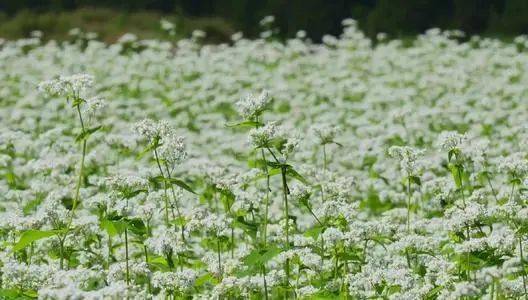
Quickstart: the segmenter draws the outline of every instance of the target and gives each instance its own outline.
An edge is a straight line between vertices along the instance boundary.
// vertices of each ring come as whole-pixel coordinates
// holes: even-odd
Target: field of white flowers
[[[0,299],[502,299],[523,299],[527,296],[528,208],[528,38],[522,36],[510,43],[476,37],[460,42],[460,33],[431,30],[406,45],[397,40],[369,40],[358,30],[354,21],[346,20],[341,37],[326,36],[322,44],[310,43],[301,31],[296,38],[281,42],[267,36],[249,41],[237,33],[230,45],[201,45],[202,34],[178,42],[137,40],[130,34],[110,46],[83,36],[73,42],[43,42],[38,38],[0,42]]]

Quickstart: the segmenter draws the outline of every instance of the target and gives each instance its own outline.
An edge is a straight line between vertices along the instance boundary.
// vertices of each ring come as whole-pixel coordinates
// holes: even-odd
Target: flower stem
[[[164,204],[165,220],[165,224],[168,228],[169,226],[169,216],[168,205],[167,184],[165,180],[163,180],[164,184]],[[156,148],[154,148],[154,153],[156,162],[159,170],[162,177],[165,178],[164,173],[161,166],[158,154]]]
[[[128,286],[130,282],[129,265],[129,256],[128,237],[128,231],[126,227],[124,232],[125,236],[125,247],[126,265],[126,282]]]
[[[410,220],[411,202],[411,178],[409,174],[407,182],[407,222],[407,233],[410,233]]]
[[[85,159],[87,148],[87,137],[83,139],[82,149],[82,153],[78,178],[75,190],[75,194],[72,205],[72,211],[68,225],[68,229],[70,227],[75,214],[75,211],[79,201],[80,189],[82,183],[83,177]],[[85,134],[85,129],[84,122],[82,116],[81,110],[80,109],[80,105],[77,105],[77,110],[79,119],[81,126],[81,130],[82,130],[81,134]]]
[[[520,259],[522,271],[522,276],[524,292],[525,300],[527,296],[528,295],[527,291],[526,276],[524,260],[523,253],[522,241],[522,237],[520,236],[519,235],[518,241],[519,243]]]
[[[218,263],[219,275],[221,279],[222,277],[222,270],[221,255],[221,251],[220,240],[218,236],[217,237],[217,255]]]
[[[178,216],[179,219],[182,220],[182,216],[180,206],[176,196],[176,194],[173,186],[171,182],[170,187],[172,193],[173,199]],[[182,221],[181,228],[181,235],[182,241],[185,241],[185,237],[184,233],[185,229],[185,226]],[[171,174],[167,165],[168,164],[165,164],[165,168],[167,173],[168,179],[170,180],[172,179]]]
[[[289,231],[289,217],[288,196],[288,191],[286,175],[286,170],[284,166],[282,168],[281,166],[282,183],[284,202],[285,216],[286,222],[285,226],[286,240],[286,250],[290,250]],[[286,259],[285,267],[286,279],[287,286],[289,286],[290,279],[289,260],[290,259]]]

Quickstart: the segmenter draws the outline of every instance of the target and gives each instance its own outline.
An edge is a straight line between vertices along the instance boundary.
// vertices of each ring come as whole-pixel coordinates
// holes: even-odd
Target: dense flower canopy
[[[340,37],[325,36],[323,44],[313,44],[302,35],[280,43],[267,34],[253,41],[237,35],[232,44],[200,45],[200,34],[176,43],[128,37],[110,46],[91,39],[42,43],[38,38],[0,42],[0,163],[1,295],[47,299],[136,299],[174,297],[253,299],[288,297],[327,299],[347,296],[351,299],[381,298],[398,299],[519,298],[526,294],[527,181],[528,101],[528,39],[522,36],[509,43],[476,36],[459,43],[460,32],[427,31],[407,45],[399,40],[370,41],[348,20]]]

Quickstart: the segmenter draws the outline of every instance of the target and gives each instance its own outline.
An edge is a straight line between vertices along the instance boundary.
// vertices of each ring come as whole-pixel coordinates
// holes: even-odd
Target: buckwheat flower
[[[153,217],[157,207],[156,207],[155,203],[160,203],[158,202],[148,202],[141,205],[137,206],[136,211],[137,216],[138,216],[144,220],[144,221],[149,222],[152,218]]]
[[[336,198],[343,198],[345,199],[351,197],[354,193],[357,181],[354,177],[350,176],[343,176],[330,181],[327,183],[325,191],[330,197]]]
[[[290,189],[290,198],[294,203],[297,202],[297,203],[301,202],[301,203],[309,198],[311,194],[310,193],[304,185],[293,185]]]
[[[186,158],[187,154],[185,149],[184,138],[179,136],[172,134],[162,137],[161,142],[162,143],[158,150],[160,158],[168,164],[172,166],[179,164]]]
[[[127,44],[136,42],[138,39],[138,38],[135,34],[129,33],[125,33],[119,38],[117,42],[123,44]]]
[[[330,246],[334,246],[345,238],[344,237],[343,232],[338,229],[334,227],[331,227],[326,229],[322,235],[323,240],[324,238],[325,243],[329,245]]]
[[[293,236],[293,245],[296,247],[306,247],[311,245],[315,242],[313,238],[311,237],[307,237],[303,235],[302,235],[297,234]]]
[[[57,271],[51,265],[42,265],[32,264],[28,265],[24,263],[20,263],[12,260],[3,261],[3,265],[1,269],[2,273],[2,284],[4,288],[17,288],[23,290],[36,290],[46,285],[51,281],[53,273]]]
[[[334,143],[335,138],[340,129],[338,126],[334,126],[329,124],[318,124],[312,126],[312,130],[314,134],[318,139],[319,143],[323,145],[326,144]]]
[[[449,151],[460,147],[468,138],[466,134],[461,134],[455,131],[442,131],[438,137],[437,144],[442,150]]]
[[[73,28],[68,31],[68,35],[75,36],[80,35],[82,32],[80,28]]]
[[[222,276],[220,275],[224,272],[222,265],[219,264],[218,258],[216,253],[208,252],[204,254],[203,254],[201,258],[201,260],[206,266],[207,271],[212,274],[216,276]]]
[[[186,293],[190,291],[194,286],[197,276],[195,271],[191,269],[184,269],[180,271],[170,272],[155,272],[152,276],[152,283],[153,287],[162,289],[167,292],[175,292]]]
[[[524,285],[523,281],[522,276],[520,276],[512,280],[508,278],[503,278],[499,281],[502,289],[504,290],[505,294],[509,296],[509,298],[520,298],[523,294],[524,296]]]
[[[241,283],[239,278],[232,276],[228,276],[223,278],[221,282],[214,287],[212,293],[214,299],[219,299],[223,296],[238,289]]]
[[[446,219],[444,220],[444,224],[448,230],[459,231],[465,228],[466,226],[474,224],[485,217],[486,217],[487,213],[486,207],[481,204],[474,202],[468,202],[464,208],[453,207],[449,209],[445,212]]]
[[[162,120],[157,122],[150,119],[143,119],[143,120],[136,122],[133,126],[134,131],[139,135],[146,139],[150,142],[152,142],[156,139],[160,139],[164,136],[169,136],[175,133],[171,127],[168,122]]]
[[[264,111],[271,100],[271,98],[268,91],[264,90],[258,95],[249,94],[239,100],[236,104],[237,109],[239,113],[243,118],[247,120],[251,120],[255,117],[260,115]]]
[[[154,232],[152,237],[148,238],[145,242],[148,248],[152,250],[155,253],[161,256],[165,256],[173,254],[181,253],[185,251],[185,247],[184,243],[181,239],[180,234],[171,228],[166,228],[162,227],[164,228],[159,228]]]
[[[110,265],[107,276],[107,282],[115,282],[122,281],[126,279],[126,262],[117,262]],[[140,278],[149,276],[151,272],[146,262],[129,262],[129,272],[131,280],[136,280]]]
[[[520,152],[516,152],[506,157],[502,157],[499,161],[498,166],[499,171],[503,172],[508,173],[516,177],[525,175],[528,171],[528,161],[525,154]]]
[[[163,30],[167,31],[171,31],[175,29],[175,25],[171,22],[165,19],[161,19],[160,21],[160,25]]]
[[[319,289],[314,287],[311,285],[307,286],[305,286],[300,288],[296,291],[299,298],[302,299],[310,299],[311,295],[312,296],[319,291]]]
[[[300,138],[296,136],[291,136],[293,137],[289,137],[281,150],[282,158],[283,159],[282,163],[285,163],[288,157],[289,157],[299,148],[300,142]]]
[[[394,158],[399,159],[400,163],[400,167],[402,171],[406,172],[407,175],[415,174],[420,171],[420,163],[419,159],[423,156],[424,150],[415,149],[411,147],[405,146],[391,146],[388,151],[389,155]]]
[[[478,288],[473,284],[468,282],[458,282],[454,284],[454,290],[449,292],[447,291],[443,291],[438,297],[438,299],[446,299],[444,300],[453,299],[461,299],[465,297],[473,297],[478,296],[480,292]]]
[[[231,207],[232,210],[236,212],[240,211],[241,212],[248,212],[257,208],[258,208],[260,199],[259,198],[259,197],[252,193],[247,192],[247,191],[238,190],[234,192],[235,196],[235,200]]]
[[[266,16],[258,23],[262,26],[266,26],[271,24],[275,21],[275,17],[273,15],[269,15],[267,16]]]
[[[193,30],[191,34],[193,39],[201,39],[205,37],[207,36],[205,35],[207,35],[205,31],[199,30]]]
[[[89,88],[93,86],[94,82],[94,77],[90,75],[86,74],[76,74],[69,76],[60,76],[55,79],[42,82],[38,85],[38,90],[50,96],[71,96],[78,97],[81,93],[85,91]]]
[[[120,175],[116,175],[106,178],[106,184],[121,191],[126,190],[133,191],[131,190],[146,189],[148,186],[148,181],[144,178],[134,175],[122,174],[118,174]]]
[[[442,286],[449,284],[452,279],[452,274],[456,273],[456,264],[445,259],[440,257],[432,257],[424,262],[427,270],[425,277],[429,282],[435,285]]]
[[[252,145],[256,148],[262,148],[269,147],[272,140],[277,137],[279,133],[279,129],[275,122],[269,122],[265,126],[253,129],[249,133],[249,140]]]
[[[85,112],[92,115],[106,107],[106,101],[102,97],[96,96],[97,97],[93,97],[86,100]]]
[[[242,39],[243,37],[243,33],[241,32],[237,32],[231,35],[231,40],[234,42],[236,42]]]

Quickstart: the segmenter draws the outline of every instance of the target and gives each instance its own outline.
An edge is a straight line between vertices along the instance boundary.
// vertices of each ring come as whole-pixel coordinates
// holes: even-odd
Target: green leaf
[[[99,130],[103,126],[97,126],[86,130],[78,135],[77,136],[75,139],[76,142],[82,141],[87,139],[90,135]]]
[[[263,265],[281,252],[281,250],[277,247],[267,247],[269,248],[261,249],[256,249],[250,252],[250,254],[246,256],[243,260],[245,265],[250,266],[259,266]]]
[[[449,163],[454,155],[456,157],[458,155],[459,151],[456,147],[455,149],[451,149],[448,153],[448,161]]]
[[[32,290],[23,291],[19,289],[13,289],[15,288],[11,289],[0,289],[0,299],[7,299],[5,300],[12,299],[20,300],[23,299],[36,299],[38,296],[37,292]]]
[[[161,256],[149,256],[148,261],[148,265],[156,267],[162,270],[168,270],[169,268],[166,258],[165,258]]]
[[[267,165],[274,169],[279,169],[279,171],[282,167],[283,166],[287,166],[289,165],[284,165],[278,162],[271,161],[267,161]]]
[[[411,182],[417,184],[415,185],[421,186],[421,181],[419,177],[415,176],[410,176],[409,178]]]
[[[160,175],[160,176],[151,177],[150,180],[154,182],[163,182],[171,184],[174,184],[194,194],[196,194],[196,193],[190,186],[186,184],[183,180],[175,178],[167,178]]]
[[[196,194],[196,192],[189,186],[183,181],[179,179],[173,178],[172,177],[169,181],[169,182],[178,186],[186,190],[191,193]]]
[[[309,229],[304,232],[304,236],[309,237],[313,237],[311,238],[317,239],[318,236],[322,233],[325,228],[321,226],[315,226]]]
[[[105,220],[101,221],[101,227],[105,229],[110,236],[120,235],[124,232],[127,225],[126,221],[122,220]]]
[[[50,230],[46,231],[36,230],[28,230],[23,232],[19,240],[13,247],[13,251],[18,251],[23,249],[29,245],[33,242],[38,240],[56,235],[64,231],[60,230]]]
[[[144,189],[139,189],[137,190],[127,190],[123,191],[123,196],[125,199],[129,199],[134,197],[143,192],[148,192],[148,190]]]
[[[281,174],[281,170],[280,169],[272,168],[273,169],[268,169],[268,174],[266,175],[265,173],[261,173],[256,176],[252,179],[252,181],[256,181],[262,179],[266,179],[268,175],[270,177],[272,177]]]
[[[246,221],[242,216],[240,216],[236,218],[235,223],[236,226],[242,229],[249,235],[253,238],[256,238],[257,233],[259,224]]]
[[[218,282],[218,281],[214,276],[209,273],[197,278],[195,282],[195,287],[200,287],[208,283],[215,284],[219,283]]]
[[[290,166],[290,167],[287,168],[286,173],[293,178],[301,182],[306,185],[307,185],[311,184],[301,175]]]
[[[226,124],[226,127],[233,128],[235,128],[240,127],[238,128],[245,127],[259,127],[265,125],[261,123],[253,121],[242,121],[242,122],[231,124]]]
[[[448,167],[450,170],[453,178],[458,189],[462,187],[462,179],[460,175],[462,174],[463,170],[462,171],[462,166],[453,164],[449,164]]]
[[[16,299],[22,294],[20,290],[16,289],[0,289],[0,298],[3,299]]]
[[[139,218],[132,218],[134,219],[129,219],[125,220],[126,223],[128,228],[135,234],[138,235],[142,235],[146,234],[146,227],[143,221]]]
[[[152,151],[156,149],[160,146],[159,141],[158,139],[153,139],[155,140],[151,143],[142,151],[137,155],[137,159],[141,159],[143,156]]]

